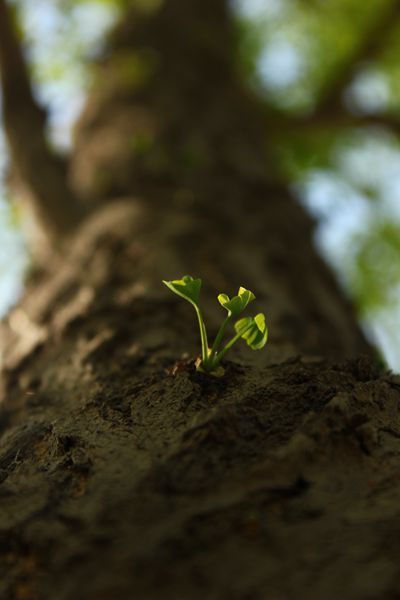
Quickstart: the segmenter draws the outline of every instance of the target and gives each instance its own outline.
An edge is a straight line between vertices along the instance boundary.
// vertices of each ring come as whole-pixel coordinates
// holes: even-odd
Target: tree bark
[[[63,257],[55,256],[40,280],[31,283],[25,297],[2,325],[3,354],[0,457],[0,598],[48,600],[171,599],[337,599],[395,598],[400,594],[399,551],[399,379],[377,369],[346,299],[311,245],[311,222],[279,182],[263,131],[263,114],[256,100],[241,86],[233,66],[234,32],[224,3],[214,0],[168,1],[150,15],[131,12],[113,34],[107,58],[98,67],[96,83],[78,127],[76,149],[72,158],[71,185],[93,210],[72,239]],[[266,311],[271,338],[265,350],[251,354],[244,349],[233,352],[221,380],[194,371],[194,359],[201,348],[191,307],[162,288],[161,281],[186,273],[203,277],[205,313],[213,333],[222,315],[214,296],[243,285],[255,291],[259,309]]]

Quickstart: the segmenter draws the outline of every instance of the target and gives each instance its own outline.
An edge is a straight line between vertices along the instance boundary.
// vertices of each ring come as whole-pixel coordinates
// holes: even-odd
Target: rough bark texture
[[[98,80],[81,121],[71,177],[76,189],[100,208],[81,227],[62,258],[56,256],[39,282],[32,283],[23,302],[10,313],[1,330],[4,347],[1,385],[0,496],[0,598],[24,600],[194,599],[241,600],[397,598],[400,594],[399,454],[400,450],[399,385],[397,378],[379,372],[369,357],[356,357],[370,352],[330,274],[311,248],[309,220],[266,170],[261,118],[256,102],[239,86],[231,66],[232,35],[222,2],[201,0],[185,3],[171,0],[153,15],[131,15],[114,34],[110,56],[99,69]],[[221,380],[196,373],[192,362],[200,347],[192,308],[162,288],[160,280],[188,273],[204,277],[206,315],[214,331],[221,314],[213,299],[217,291],[232,292],[240,283],[256,291],[260,308],[266,310],[272,336],[265,351],[257,353],[235,351]],[[132,80],[121,67],[134,51],[137,60],[151,63]]]

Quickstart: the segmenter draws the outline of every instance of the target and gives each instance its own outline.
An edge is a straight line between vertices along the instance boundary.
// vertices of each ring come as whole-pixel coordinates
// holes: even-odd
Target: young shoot
[[[230,297],[225,294],[218,294],[218,300],[222,307],[228,312],[220,327],[212,345],[209,347],[207,333],[201,309],[199,303],[202,280],[187,275],[178,280],[162,281],[170,290],[192,304],[196,312],[200,329],[201,343],[201,356],[196,363],[197,370],[214,375],[221,376],[224,372],[220,363],[227,352],[238,340],[243,339],[252,350],[258,350],[264,347],[267,341],[268,333],[264,314],[260,313],[253,317],[244,317],[232,322],[243,313],[249,303],[255,299],[255,295],[250,290],[240,287],[236,296]],[[229,325],[233,325],[235,335],[223,345],[224,338]]]

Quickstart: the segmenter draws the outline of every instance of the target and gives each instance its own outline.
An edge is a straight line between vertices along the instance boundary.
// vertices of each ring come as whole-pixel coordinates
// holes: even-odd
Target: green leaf
[[[243,310],[246,308],[249,303],[255,299],[255,296],[253,292],[242,287],[240,287],[238,292],[238,296],[242,299]]]
[[[242,313],[247,306],[251,301],[255,299],[255,295],[251,291],[244,288],[240,287],[238,291],[238,295],[234,296],[231,300],[228,295],[224,294],[219,294],[218,299],[219,303],[231,314],[237,316]]]
[[[219,294],[218,296],[218,300],[221,305],[224,306],[231,300],[227,294]]]
[[[176,294],[187,300],[194,305],[198,307],[202,280],[200,279],[195,279],[188,275],[184,275],[180,280],[176,280],[168,281],[163,280],[163,283],[172,291]]]
[[[263,313],[259,313],[254,318],[248,317],[241,319],[235,324],[235,330],[246,342],[252,349],[257,350],[264,347],[268,338],[268,330],[265,321],[265,317]]]
[[[234,326],[237,333],[241,335],[245,334],[248,329],[250,324],[253,324],[254,319],[251,317],[245,317],[236,322]]]

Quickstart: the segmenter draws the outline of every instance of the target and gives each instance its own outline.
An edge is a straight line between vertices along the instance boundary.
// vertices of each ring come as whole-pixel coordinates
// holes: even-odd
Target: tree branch
[[[400,5],[399,0],[393,0],[383,9],[378,13],[358,45],[342,66],[330,79],[321,95],[319,103],[315,111],[318,114],[327,114],[343,110],[342,103],[343,94],[347,87],[351,82],[356,70],[360,63],[370,60],[375,58],[382,46],[387,40],[391,33],[398,24],[398,20],[400,16]]]
[[[45,134],[46,114],[37,104],[34,98],[26,65],[9,10],[4,0],[0,0],[0,69],[2,89],[2,102],[4,124],[14,166],[18,175],[29,191],[31,196],[35,215],[53,243],[57,242],[77,224],[81,218],[81,210],[77,199],[68,186],[64,163],[49,148]]]
[[[304,117],[300,116],[286,116],[283,118],[275,118],[273,125],[276,131],[297,132],[309,130],[313,131],[345,128],[350,128],[371,126],[384,127],[390,129],[396,134],[400,134],[400,115],[390,114],[372,114],[358,115],[346,113],[345,111],[336,111],[338,112],[327,114],[312,114]]]

